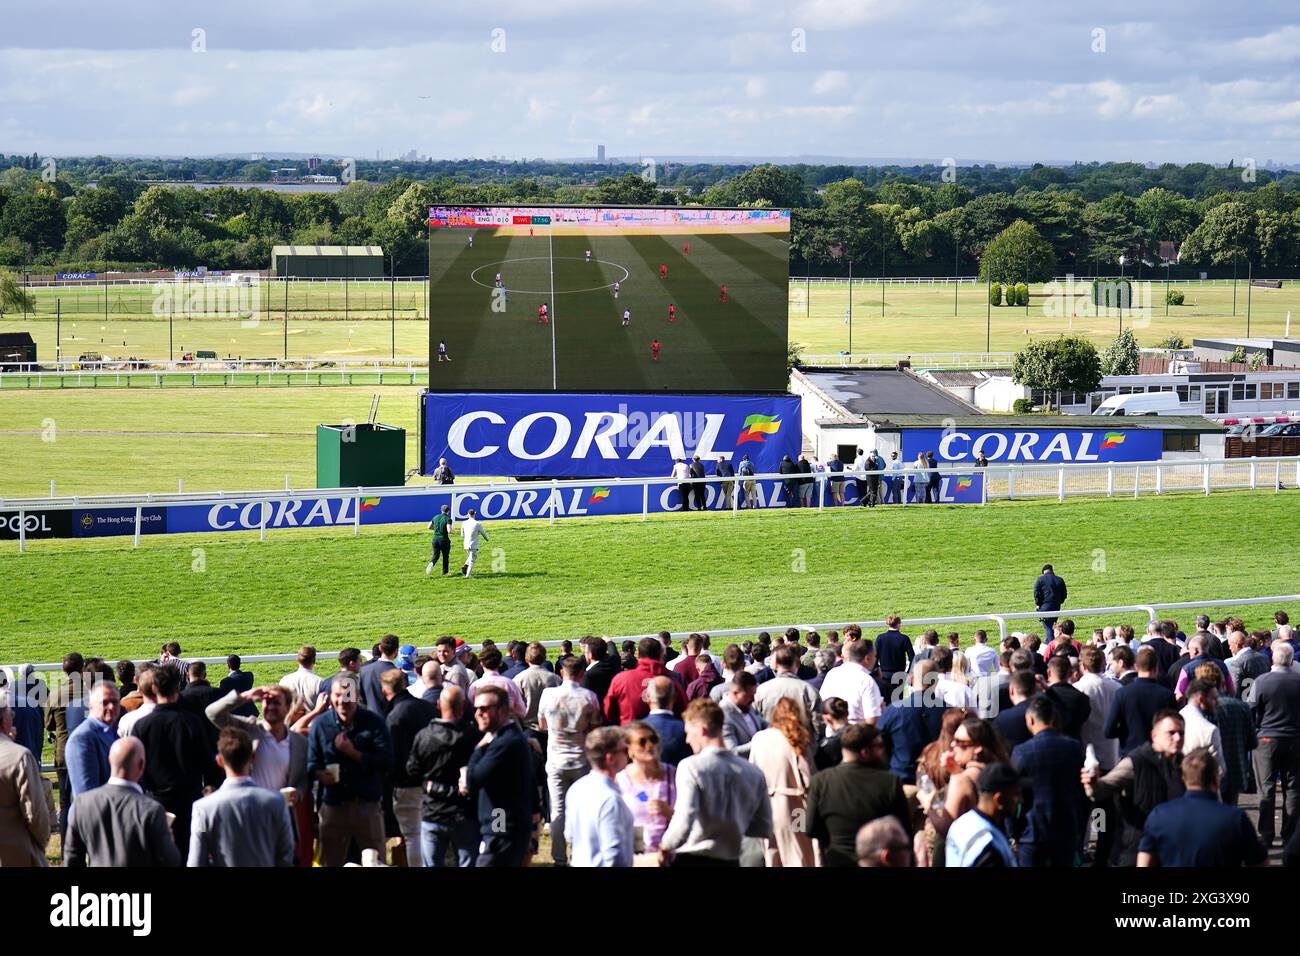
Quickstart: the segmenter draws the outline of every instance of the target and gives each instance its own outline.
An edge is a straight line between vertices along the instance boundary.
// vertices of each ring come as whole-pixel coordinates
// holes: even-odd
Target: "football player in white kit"
[[[622,325],[625,327],[630,324],[630,310],[626,308],[623,314]]]
[[[613,295],[616,300],[619,296],[620,284],[617,280],[613,285]]]
[[[592,255],[591,250],[587,249],[585,253],[586,262],[590,264]]]

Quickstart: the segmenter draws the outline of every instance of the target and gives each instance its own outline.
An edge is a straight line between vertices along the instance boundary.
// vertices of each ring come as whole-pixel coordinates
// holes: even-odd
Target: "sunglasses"
[[[496,709],[498,705],[492,704],[488,704],[484,705],[478,705],[474,707],[474,712],[488,712]]]
[[[953,743],[954,746],[962,749],[969,749],[978,745],[973,741],[968,739],[964,740],[958,738],[954,738]]]
[[[651,737],[637,737],[632,740],[633,743],[639,746],[653,746],[658,745],[659,742],[657,738]]]

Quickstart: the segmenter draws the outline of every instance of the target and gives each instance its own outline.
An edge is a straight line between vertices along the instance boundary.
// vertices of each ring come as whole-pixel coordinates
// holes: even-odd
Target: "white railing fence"
[[[918,353],[914,354],[898,353],[862,353],[845,351],[831,354],[800,354],[799,359],[800,365],[811,366],[894,366],[900,361],[908,361],[913,368],[948,369],[975,368],[1011,368],[1015,352]]]
[[[1159,612],[1224,607],[1234,608],[1251,606],[1293,604],[1300,601],[1300,594],[1176,602],[1161,602],[1081,608],[1064,608],[1057,612],[1023,611],[905,618],[905,628],[952,624],[998,624],[1000,638],[1009,636],[1008,622],[1023,620],[1037,621],[1046,616],[1075,619],[1105,615],[1145,613],[1149,621],[1159,620]],[[670,632],[672,640],[681,641],[693,633],[706,633],[712,638],[739,637],[761,633],[780,634],[793,627],[802,632],[840,630],[848,623],[856,623],[865,630],[887,628],[885,619],[845,616],[836,621],[817,623],[794,622],[732,628],[696,628],[691,631]],[[242,665],[296,661],[296,652],[240,656]],[[605,638],[616,643],[659,637],[659,632]],[[202,661],[206,664],[225,664],[227,655],[215,656],[186,656],[188,662]],[[32,666],[35,672],[53,672],[62,670],[62,663],[43,663]],[[317,661],[325,661],[334,657],[340,652],[317,650]],[[538,641],[546,648],[561,647],[562,639]],[[0,665],[13,681],[18,664]],[[417,653],[432,653],[434,647],[417,647]],[[579,637],[570,639],[576,648]]]
[[[444,486],[431,483],[391,487],[291,489],[287,475],[285,489],[266,490],[27,498],[0,499],[0,512],[16,512],[19,552],[26,552],[28,512],[100,508],[135,508],[133,547],[140,547],[144,509],[170,506],[239,504],[248,512],[257,505],[258,517],[254,526],[229,530],[256,530],[265,542],[274,507],[317,498],[352,499],[352,533],[360,535],[362,498],[418,496],[440,490],[451,493],[451,513],[458,518],[457,500],[531,488],[548,499],[524,517],[547,518],[550,525],[565,515],[561,495],[566,490],[605,486],[632,486],[642,488],[641,520],[648,520],[651,513],[673,514],[675,510],[650,511],[650,489],[702,484],[706,486],[708,511],[739,513],[744,495],[736,493],[740,482],[796,482],[807,475],[767,474],[750,476],[710,477],[681,482],[673,478],[618,478],[528,482],[506,481]],[[941,476],[983,474],[981,500],[966,504],[984,506],[991,501],[1055,497],[1061,502],[1075,496],[1133,497],[1181,492],[1201,494],[1227,490],[1282,490],[1300,488],[1300,456],[1277,458],[1163,460],[1150,462],[993,465],[983,469],[949,465],[935,469]],[[900,507],[921,506],[917,498],[931,472],[908,467],[901,470],[859,471],[848,469],[840,473],[846,482],[879,477],[881,495]],[[815,508],[820,512],[837,507],[827,489],[832,473],[820,472],[810,476],[816,481]],[[787,510],[766,501],[754,511]],[[497,518],[484,507],[484,518]]]

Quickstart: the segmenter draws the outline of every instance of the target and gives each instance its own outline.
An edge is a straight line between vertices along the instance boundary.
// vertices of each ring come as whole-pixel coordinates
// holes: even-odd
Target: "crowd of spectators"
[[[1300,676],[1296,636],[1284,611],[1267,628],[1200,617],[1189,635],[1173,621],[1153,621],[1141,636],[1125,623],[1078,634],[1071,619],[1054,620],[1049,635],[1013,634],[998,643],[984,633],[907,635],[898,616],[871,638],[854,623],[824,634],[793,629],[713,649],[708,634],[692,634],[676,649],[667,632],[627,647],[593,635],[563,645],[554,659],[540,643],[438,639],[429,656],[387,634],[368,653],[348,647],[337,654],[338,671],[322,681],[313,646],[300,649],[296,668],[274,684],[258,686],[234,654],[214,687],[204,663],[186,661],[174,642],[147,664],[66,655],[63,679],[47,684],[27,666],[0,681],[0,865],[45,865],[52,833],[58,833],[64,866],[518,866],[539,862],[577,866],[1034,866],[1233,866],[1262,864],[1279,838],[1284,863],[1300,860]],[[50,742],[56,780],[49,786],[38,763]],[[1253,816],[1237,806],[1243,793],[1259,796]]]

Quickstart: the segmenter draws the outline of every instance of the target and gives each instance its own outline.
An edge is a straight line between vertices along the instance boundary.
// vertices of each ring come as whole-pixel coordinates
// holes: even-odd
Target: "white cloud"
[[[1234,42],[1231,47],[1236,53],[1250,60],[1289,62],[1300,58],[1300,26],[1288,25],[1259,37],[1247,37]]]
[[[819,95],[825,95],[842,91],[848,88],[848,74],[842,71],[825,71],[818,75],[813,84],[812,89],[813,93]]]
[[[764,96],[767,91],[767,83],[762,77],[749,77],[745,83],[745,95],[751,99],[756,99]]]

